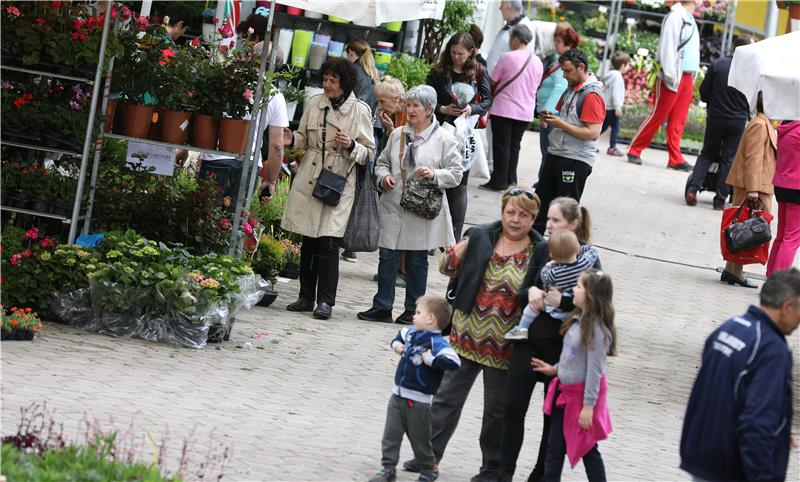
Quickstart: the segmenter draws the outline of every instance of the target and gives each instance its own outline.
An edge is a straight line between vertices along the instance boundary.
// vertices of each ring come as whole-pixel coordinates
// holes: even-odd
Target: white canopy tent
[[[794,32],[763,40],[751,45],[739,47],[735,50],[729,76],[728,85],[742,92],[748,100],[751,110],[755,109],[758,92],[762,92],[764,110],[767,116],[776,120],[800,120],[800,32]]]
[[[280,4],[347,19],[359,25],[368,26],[377,26],[386,22],[415,20],[428,18],[441,19],[445,8],[445,0],[277,0]]]

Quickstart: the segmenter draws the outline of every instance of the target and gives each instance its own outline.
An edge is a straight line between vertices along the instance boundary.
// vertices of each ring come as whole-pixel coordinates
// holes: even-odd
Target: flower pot
[[[35,333],[31,330],[27,330],[23,332],[24,336],[24,340],[32,341],[34,339]]]
[[[295,116],[296,111],[298,104],[297,102],[288,102],[286,103],[288,118],[289,120],[293,120]]]
[[[160,117],[161,131],[161,141],[169,143],[182,145],[186,143],[191,114],[190,112],[177,111],[164,109],[161,113]]]
[[[219,150],[228,152],[232,152],[241,154],[245,150],[250,121],[234,119],[223,119],[220,121]]]
[[[124,113],[124,120],[122,133],[126,136],[143,139],[147,138],[148,133],[152,122],[152,117],[154,110],[154,106],[150,105],[143,105],[126,103]]]
[[[191,140],[191,145],[196,147],[208,149],[216,149],[218,139],[219,121],[212,116],[198,113],[194,113],[192,118],[193,124]]]
[[[109,134],[113,130],[116,113],[116,109],[118,104],[118,99],[108,99],[107,103],[107,107],[104,122],[104,132]]]
[[[287,14],[293,16],[302,16],[304,12],[304,9],[297,8],[293,7],[287,7],[286,10]]]
[[[257,304],[257,306],[266,307],[270,306],[275,300],[278,296],[279,292],[276,290],[272,290],[274,291],[269,291],[265,293],[261,300]]]

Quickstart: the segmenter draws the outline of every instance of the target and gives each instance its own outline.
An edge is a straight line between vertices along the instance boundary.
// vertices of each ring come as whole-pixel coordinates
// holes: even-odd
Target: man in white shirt
[[[262,180],[260,189],[262,199],[270,199],[275,191],[275,186],[278,179],[283,161],[283,150],[284,146],[283,135],[283,129],[289,127],[289,121],[285,99],[282,93],[276,92],[268,103],[265,123],[267,130],[262,141],[261,155],[263,160],[269,160],[268,165],[260,173]]]
[[[526,25],[534,36],[534,39],[527,46],[530,51],[535,54],[536,44],[536,29],[531,20],[524,15],[522,2],[517,0],[505,0],[500,2],[499,9],[503,18],[506,23],[498,33],[495,39],[487,58],[487,66],[490,76],[495,66],[503,54],[510,51],[509,40],[510,29],[519,24]]]

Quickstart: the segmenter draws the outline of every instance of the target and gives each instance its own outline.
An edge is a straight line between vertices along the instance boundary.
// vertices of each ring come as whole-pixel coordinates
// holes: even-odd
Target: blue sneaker
[[[389,467],[384,467],[383,469],[371,477],[367,482],[394,482],[396,479],[396,472],[395,468]]]
[[[417,480],[417,482],[432,482],[438,479],[438,471],[422,471],[419,476]]]

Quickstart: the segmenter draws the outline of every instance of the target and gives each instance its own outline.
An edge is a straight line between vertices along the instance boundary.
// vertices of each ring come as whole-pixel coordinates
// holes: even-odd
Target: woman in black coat
[[[469,33],[458,33],[449,40],[441,55],[439,63],[429,73],[426,83],[437,91],[437,104],[435,112],[438,121],[452,124],[457,117],[463,114],[484,116],[491,105],[491,94],[490,77],[484,68],[475,59],[475,44]],[[467,185],[471,160],[474,156],[464,156],[462,163],[463,177],[459,186],[446,190],[456,241],[460,241],[467,207]],[[468,96],[459,99],[458,93]]]
[[[562,321],[554,318],[548,314],[541,303],[546,299],[550,306],[557,306],[567,313],[574,308],[571,297],[564,297],[554,288],[545,293],[539,275],[542,268],[550,259],[547,242],[537,245],[532,257],[529,268],[518,295],[518,301],[522,306],[531,303],[538,307],[540,313],[531,326],[528,340],[514,344],[507,376],[505,398],[506,402],[501,459],[502,480],[511,480],[524,437],[524,423],[533,390],[537,382],[542,382],[546,391],[551,378],[532,371],[531,358],[535,357],[553,364],[558,362],[563,344],[563,338],[560,332]],[[591,223],[588,210],[570,197],[558,197],[551,202],[548,209],[547,234],[566,229],[574,231],[581,244],[589,244]],[[544,416],[541,440],[536,465],[528,481],[542,481],[549,432],[550,416]],[[594,268],[601,267],[599,259]]]

